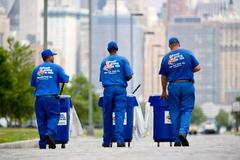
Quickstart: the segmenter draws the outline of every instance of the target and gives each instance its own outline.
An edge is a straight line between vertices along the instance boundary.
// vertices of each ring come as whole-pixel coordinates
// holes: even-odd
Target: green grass
[[[38,138],[38,134],[37,129],[33,128],[0,128],[0,143],[11,142],[25,140],[35,139]]]
[[[0,128],[0,143],[12,142],[24,140],[38,139],[38,133],[37,129],[33,128]],[[95,129],[94,132],[94,136],[101,139],[103,134],[102,129]],[[87,136],[87,132],[85,129],[84,132],[83,136]]]
[[[94,137],[98,138],[102,138],[103,134],[103,130],[101,129],[94,129]],[[83,136],[87,136],[87,130],[85,130],[84,129]]]

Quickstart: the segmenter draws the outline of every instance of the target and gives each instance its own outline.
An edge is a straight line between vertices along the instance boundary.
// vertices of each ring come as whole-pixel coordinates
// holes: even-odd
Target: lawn
[[[38,139],[38,134],[37,129],[33,128],[0,128],[0,143],[12,142],[17,141],[25,140]],[[94,132],[94,136],[98,138],[101,138],[102,136],[102,129],[95,129]],[[87,132],[85,129],[84,132],[83,136],[87,136]]]
[[[25,140],[35,139],[38,138],[38,134],[37,129],[33,128],[0,128],[0,143],[11,142]]]

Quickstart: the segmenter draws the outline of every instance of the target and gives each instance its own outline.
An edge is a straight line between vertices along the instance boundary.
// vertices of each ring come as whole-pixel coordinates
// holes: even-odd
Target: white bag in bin
[[[79,136],[83,134],[83,129],[80,121],[77,114],[75,109],[73,105],[71,109],[70,107],[70,136],[73,137]]]
[[[146,130],[145,135],[153,135],[153,107],[151,107],[149,102],[146,103],[145,112],[145,132]]]
[[[142,112],[141,106],[140,105],[136,107],[134,107],[134,114],[133,125],[133,129],[134,137],[137,139],[144,137],[145,132],[144,123],[144,118]]]

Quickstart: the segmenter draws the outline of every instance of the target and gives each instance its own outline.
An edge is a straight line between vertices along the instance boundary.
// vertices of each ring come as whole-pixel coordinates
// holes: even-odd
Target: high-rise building
[[[240,69],[240,65],[238,62],[240,59],[240,15],[234,8],[234,4],[232,0],[230,0],[229,5],[227,10],[224,14],[213,16],[209,19],[210,22],[215,23],[219,29],[219,55],[218,64],[219,68],[218,72],[219,88],[218,94],[219,102],[222,103],[229,104],[236,100],[235,99],[235,98],[240,95],[240,74],[239,76]]]
[[[52,46],[60,51],[60,55],[62,53],[65,60],[65,70],[68,74],[72,76],[77,74],[77,59],[78,43],[78,28],[77,28],[80,16],[80,12],[78,10],[71,7],[65,6],[60,6],[49,6],[48,13],[48,43]]]
[[[182,16],[186,16],[188,14],[187,1],[188,0],[168,0],[166,3],[166,12],[167,10],[166,17],[167,15],[166,19],[166,23],[170,23],[173,22],[174,18],[177,17]]]
[[[0,30],[0,47],[5,47],[6,45],[6,41],[10,33],[10,21],[6,14],[4,9],[1,6],[0,9],[0,27],[1,25]]]

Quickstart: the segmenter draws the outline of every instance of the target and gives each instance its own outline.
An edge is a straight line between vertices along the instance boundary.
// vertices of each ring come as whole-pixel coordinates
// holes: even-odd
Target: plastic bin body
[[[131,142],[132,138],[133,130],[133,116],[134,110],[133,110],[135,106],[138,106],[138,103],[135,96],[128,96],[127,99],[127,108],[125,113],[124,126],[124,133],[125,137],[124,138],[125,142]],[[112,132],[112,142],[116,142],[116,138],[114,134],[115,130],[115,124],[113,119]],[[98,103],[99,107],[103,107],[103,97],[100,97],[99,101]],[[114,109],[113,111],[113,116],[114,114]]]
[[[165,100],[160,99],[160,96],[150,96],[149,98],[149,102],[150,104],[153,108],[154,115],[153,119],[154,124],[153,125],[153,138],[155,142],[174,142],[172,128],[172,126],[170,118],[169,109],[167,105],[167,101]]]
[[[68,142],[69,138],[70,119],[70,107],[72,107],[71,97],[66,95],[62,95],[64,96],[60,96],[59,100],[60,104],[60,117],[59,122],[57,128],[57,134],[55,138],[55,142],[58,144],[66,144]]]

